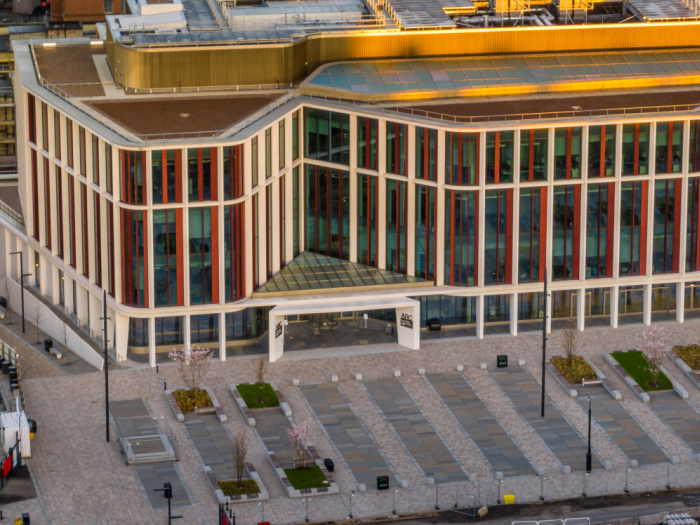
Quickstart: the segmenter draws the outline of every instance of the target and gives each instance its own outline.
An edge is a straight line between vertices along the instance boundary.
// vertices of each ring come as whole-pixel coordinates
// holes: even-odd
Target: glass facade
[[[156,307],[184,305],[184,274],[182,258],[183,247],[182,242],[182,209],[172,209],[170,210],[153,210],[153,256],[154,278],[154,301]]]
[[[510,183],[513,182],[514,131],[496,131],[496,132],[486,132],[486,184]]]
[[[667,179],[655,181],[654,206],[652,273],[677,273],[679,269],[680,224],[681,218],[680,210],[682,182],[678,179]],[[679,208],[675,207],[678,202]]]
[[[257,308],[249,308],[235,312],[230,312],[225,314],[225,329],[226,341],[234,341],[252,339],[256,338],[264,333],[267,329],[269,307],[259,307]]]
[[[228,200],[240,198],[244,195],[244,183],[243,179],[244,171],[243,145],[224,147],[223,166],[224,200]]]
[[[399,175],[406,175],[406,155],[407,125],[390,122],[386,122],[386,172]]]
[[[145,178],[144,169],[146,154],[145,152],[126,151],[121,151],[121,176],[122,186],[121,201],[130,204],[146,204],[145,187]]]
[[[547,180],[548,137],[548,129],[538,129],[536,130],[522,130],[520,136],[520,182],[544,181]]]
[[[218,233],[216,208],[202,207],[189,209],[189,244],[190,304],[209,304],[218,302],[218,258],[217,241]]]
[[[555,128],[554,164],[554,180],[569,179],[580,179],[581,175],[582,161],[581,157],[582,153],[582,127],[575,127],[571,128]]]
[[[357,117],[357,143],[358,159],[357,161],[358,167],[373,170],[377,170],[378,142],[378,120],[364,117]]]
[[[690,120],[689,155],[689,172],[696,172],[700,171],[700,120]]]
[[[148,276],[148,265],[146,261],[146,212],[134,210],[121,209],[122,237],[122,303],[127,306],[148,307],[148,288],[146,284]]]
[[[536,282],[544,280],[544,269],[546,258],[546,235],[547,187],[540,188],[521,188],[519,204],[519,239],[518,282]]]
[[[480,133],[456,133],[446,132],[445,167],[446,172],[445,183],[455,185],[477,185],[478,183],[480,161],[479,157],[480,153]]]
[[[190,343],[193,345],[204,344],[208,347],[213,343],[218,343],[219,339],[219,314],[206,314],[202,315],[190,315]]]
[[[504,190],[486,190],[485,204],[484,273],[485,285],[500,284],[510,284],[512,280],[512,245],[513,223],[513,189]]]
[[[152,153],[152,190],[154,204],[177,203],[182,202],[181,179],[181,150],[154,150]]]
[[[656,174],[661,174],[680,173],[682,160],[682,146],[683,122],[658,122],[656,125]]]
[[[473,286],[477,284],[478,245],[477,241],[478,227],[479,193],[475,191],[464,191],[446,190],[445,220],[445,283],[454,286]]]
[[[649,173],[649,136],[650,124],[623,124],[622,160],[623,164],[622,169],[622,175],[645,175]]]
[[[420,309],[421,313],[420,326],[423,328],[427,327],[427,321],[431,319],[439,319],[442,325],[472,325],[476,323],[476,316],[477,302],[475,297],[458,297],[443,295],[430,295],[414,297],[412,298],[421,302]]]
[[[434,279],[435,275],[436,255],[436,249],[437,213],[436,188],[419,185],[416,189],[416,215],[415,238],[415,275],[422,278],[430,280]]]
[[[693,177],[688,179],[687,212],[686,245],[686,271],[700,271],[700,244],[699,240],[700,232],[700,178]]]
[[[217,200],[217,160],[216,149],[212,148],[187,149],[188,159],[187,171],[188,191],[188,200],[191,202]]]
[[[615,183],[608,184],[597,184],[588,186],[586,228],[586,278],[592,278],[613,277],[614,211],[614,203]]]
[[[386,220],[387,224],[386,233],[386,268],[393,272],[402,273],[406,273],[407,208],[407,182],[387,179],[386,184]]]
[[[621,188],[620,223],[620,248],[619,271],[620,276],[637,275],[644,275],[646,270],[647,220],[648,181],[637,181],[633,182],[623,182]]]
[[[581,185],[568,185],[564,186],[555,186],[553,190],[552,259],[552,280],[560,280],[579,279],[580,238],[581,190]]]
[[[349,166],[350,134],[350,115],[311,108],[304,108],[305,122],[305,136],[306,158],[326,161]]]
[[[305,238],[306,242],[306,250],[343,259],[349,260],[350,214],[350,192],[349,173],[345,171],[307,164],[305,168],[306,214],[305,222],[306,226]]]
[[[610,177],[615,176],[616,138],[616,132],[617,126],[613,125],[605,126],[589,126],[588,151],[588,177]]]
[[[179,347],[184,344],[184,317],[161,317],[155,319],[155,343],[156,347],[169,347],[168,350]]]
[[[416,178],[433,181],[437,179],[437,129],[416,127],[416,152],[415,156],[416,166]]]
[[[358,240],[358,262],[368,265],[377,266],[378,235],[378,179],[376,176],[357,174],[358,186],[358,198],[357,207],[358,222],[357,226]]]

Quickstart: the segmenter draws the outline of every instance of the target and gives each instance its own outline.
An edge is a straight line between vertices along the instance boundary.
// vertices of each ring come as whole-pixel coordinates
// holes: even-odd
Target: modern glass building
[[[222,360],[236,355],[236,348],[269,334],[271,350],[279,321],[301,321],[308,313],[338,310],[346,317],[369,315],[393,324],[410,307],[417,328],[435,319],[480,339],[490,332],[517,333],[575,318],[581,330],[596,324],[649,323],[660,318],[682,321],[700,313],[700,72],[700,23],[553,27],[561,33],[557,44],[519,52],[523,31],[537,39],[550,28],[494,28],[480,32],[502,43],[501,50],[456,51],[457,38],[475,46],[470,30],[421,32],[415,39],[432,39],[444,47],[441,56],[417,46],[414,57],[381,59],[327,46],[331,59],[300,76],[295,54],[281,80],[239,91],[227,78],[228,89],[209,92],[216,67],[202,81],[202,91],[165,85],[187,66],[189,50],[175,52],[169,81],[160,60],[130,72],[119,67],[145,60],[145,49],[125,39],[109,21],[106,41],[16,42],[16,95],[20,188],[26,235],[0,219],[0,245],[6,253],[18,247],[26,252],[42,294],[98,333],[101,328],[102,291],[106,289],[111,338],[119,358],[157,363],[174,347],[193,344],[214,348]],[[93,82],[72,83],[50,66],[56,62],[74,64]],[[94,69],[101,60],[111,67],[116,86]],[[7,262],[0,269],[12,278],[19,277],[18,264]],[[542,293],[545,278],[552,296],[546,305]],[[611,32],[623,30],[630,37],[624,44]],[[228,42],[222,53],[245,52]],[[196,51],[217,61],[217,51]],[[388,36],[400,47],[403,36]]]

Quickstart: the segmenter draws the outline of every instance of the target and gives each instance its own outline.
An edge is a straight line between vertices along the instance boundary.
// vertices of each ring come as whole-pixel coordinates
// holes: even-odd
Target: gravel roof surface
[[[41,76],[49,82],[58,86],[69,95],[77,97],[88,96],[104,96],[104,91],[102,87],[100,78],[94,63],[93,56],[107,54],[104,45],[77,45],[75,46],[60,46],[52,47],[34,46],[34,52]]]

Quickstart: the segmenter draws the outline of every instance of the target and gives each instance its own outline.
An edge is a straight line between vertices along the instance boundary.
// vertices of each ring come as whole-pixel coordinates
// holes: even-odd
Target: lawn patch
[[[190,413],[194,411],[195,407],[200,408],[211,407],[213,406],[210,398],[206,390],[201,389],[196,391],[182,390],[177,390],[173,392],[173,394],[181,410],[185,414]]]
[[[571,384],[580,384],[583,379],[596,379],[597,375],[583,357],[579,356],[573,356],[570,361],[567,357],[556,357],[551,359],[552,364],[558,369]]]
[[[303,469],[292,468],[283,470],[286,475],[293,487],[293,488],[298,490],[329,487],[330,485],[319,466],[315,465],[309,468]]]
[[[225,496],[230,496],[250,494],[256,494],[260,493],[260,489],[255,481],[251,479],[246,480],[242,480],[240,485],[237,480],[231,481],[226,481],[218,482]]]
[[[677,346],[672,348],[678,356],[693,370],[700,370],[700,346],[696,345],[691,345],[687,346]]]
[[[263,403],[260,402],[260,388],[258,384],[237,385],[236,388],[246,403],[249,409],[279,407],[279,401],[274,391],[269,383],[265,383],[262,391]]]
[[[665,376],[663,372],[659,373],[658,378],[659,386],[653,386],[649,384],[652,379],[652,377],[648,370],[649,366],[646,359],[641,351],[630,351],[626,352],[615,352],[611,354],[612,356],[639,385],[643,390],[648,392],[652,391],[671,390],[673,387],[669,379]]]

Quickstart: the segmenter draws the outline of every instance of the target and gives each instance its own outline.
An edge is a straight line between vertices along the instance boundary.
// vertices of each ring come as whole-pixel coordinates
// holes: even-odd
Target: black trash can
[[[13,391],[19,389],[19,385],[17,381],[15,380],[11,380],[10,383],[10,387],[11,391]]]
[[[7,308],[7,299],[4,297],[0,297],[0,307],[5,308]]]
[[[22,513],[22,525],[30,525],[30,517],[28,513]]]
[[[11,364],[7,361],[6,361],[2,363],[1,368],[3,374],[8,374],[10,365]]]
[[[48,339],[44,339],[44,348],[46,352],[50,352],[50,350],[53,346],[53,343],[51,339],[47,338]]]
[[[9,375],[9,378],[10,382],[17,381],[17,372],[15,371],[10,371],[8,375]]]
[[[324,461],[324,465],[328,471],[329,472],[333,472],[334,470],[334,464],[333,460],[329,458],[325,458]]]
[[[31,433],[36,433],[37,431],[37,424],[35,420],[31,419],[28,418],[27,421],[28,421],[29,429]]]

